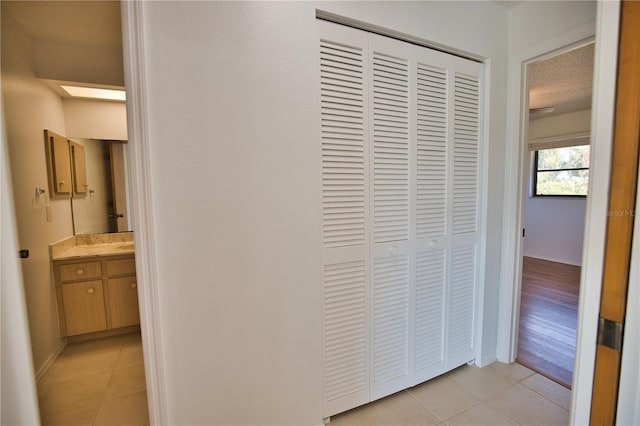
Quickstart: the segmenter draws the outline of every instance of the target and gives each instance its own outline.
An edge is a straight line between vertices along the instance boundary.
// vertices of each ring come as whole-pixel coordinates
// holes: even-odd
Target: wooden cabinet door
[[[85,194],[88,190],[88,184],[86,168],[85,150],[83,146],[77,143],[71,142],[71,148],[73,163],[73,172],[74,192],[77,194]]]
[[[111,319],[111,328],[117,328],[139,324],[139,314],[137,288],[136,276],[129,276],[131,277],[113,278],[108,280],[109,311]]]
[[[62,290],[66,328],[68,336],[104,330],[106,329],[106,320],[103,289],[101,280],[90,281],[67,284],[62,285]]]
[[[69,144],[68,140],[64,137],[48,130],[45,130],[46,145],[50,188],[50,196],[54,198],[64,196],[70,195],[72,190],[71,161],[70,158]]]

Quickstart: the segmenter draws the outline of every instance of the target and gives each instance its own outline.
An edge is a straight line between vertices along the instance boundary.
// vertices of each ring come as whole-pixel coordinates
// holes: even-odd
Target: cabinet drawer
[[[60,265],[60,277],[63,282],[72,280],[85,279],[98,278],[102,276],[101,263],[97,261],[93,262],[89,262]]]
[[[112,260],[107,261],[106,264],[107,275],[109,276],[128,275],[132,275],[136,273],[135,264],[135,259],[132,255],[132,257],[128,258]]]

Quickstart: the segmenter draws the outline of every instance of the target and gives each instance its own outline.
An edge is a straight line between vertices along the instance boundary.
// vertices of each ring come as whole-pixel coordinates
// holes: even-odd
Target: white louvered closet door
[[[373,263],[371,273],[371,300],[371,399],[375,400],[406,388],[410,385],[409,357],[410,321],[410,287],[411,267],[410,219],[412,186],[410,182],[411,132],[411,101],[413,85],[411,81],[411,54],[413,46],[403,42],[371,34],[369,38],[371,79],[369,84],[370,102],[370,132],[371,138],[370,167],[373,239],[372,243]]]
[[[319,21],[322,171],[324,415],[331,416],[433,378],[474,358],[477,274],[481,98],[482,64],[452,55],[335,24]]]
[[[448,55],[426,49],[419,49],[416,67],[416,163],[416,212],[415,291],[413,301],[415,307],[414,346],[414,369],[413,386],[445,372],[445,324],[446,318],[447,264],[449,244],[448,219],[448,165],[450,92],[448,65]]]
[[[475,334],[477,264],[478,248],[479,195],[480,187],[479,182],[481,89],[480,84],[482,72],[481,64],[461,59],[456,57],[451,70],[450,83],[453,87],[452,93],[451,138],[452,142],[450,176],[452,187],[450,191],[451,215],[451,246],[449,275],[448,315],[446,331],[447,349],[447,368],[453,368],[474,358]]]
[[[320,35],[322,183],[323,296],[324,400],[325,417],[342,412],[370,401],[369,368],[369,315],[368,311],[369,289],[369,253],[368,104],[367,76],[368,58],[366,33],[326,22],[318,22]]]

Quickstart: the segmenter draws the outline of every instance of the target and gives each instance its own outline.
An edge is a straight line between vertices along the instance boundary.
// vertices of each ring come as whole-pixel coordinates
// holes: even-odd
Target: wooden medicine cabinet
[[[79,196],[86,195],[88,186],[86,168],[85,150],[83,146],[69,140],[65,137],[45,129],[45,140],[49,185],[51,198],[69,198],[73,193]]]

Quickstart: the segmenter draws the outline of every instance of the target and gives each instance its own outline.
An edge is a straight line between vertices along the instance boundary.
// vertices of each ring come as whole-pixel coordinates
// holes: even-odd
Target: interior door
[[[442,373],[445,368],[445,333],[447,277],[448,241],[449,212],[447,196],[449,185],[448,181],[449,119],[449,72],[446,66],[434,66],[439,63],[436,52],[425,49],[420,49],[416,66],[416,95],[415,99],[416,121],[415,173],[416,191],[415,216],[415,291],[413,299],[415,313],[414,336],[414,373],[413,384],[420,383]]]
[[[609,212],[607,220],[607,230],[598,337],[596,355],[590,424],[603,425],[611,425],[615,423],[620,371],[621,353],[629,277],[635,207],[636,203],[638,164],[640,149],[640,42],[640,2],[630,1],[623,1],[621,5],[621,15],[613,147],[609,197]]]
[[[370,158],[372,183],[371,190],[373,229],[372,251],[373,255],[371,308],[372,312],[371,333],[372,343],[371,396],[372,400],[394,393],[409,386],[410,280],[412,273],[410,230],[411,195],[410,171],[412,130],[410,113],[412,93],[411,56],[413,45],[373,34],[369,36],[371,78],[369,86],[371,103],[370,119],[372,147]]]
[[[369,384],[369,238],[369,180],[366,175],[369,166],[368,149],[368,95],[366,78],[368,64],[367,33],[319,20],[320,42],[320,79],[322,179],[323,345],[324,369],[324,413],[326,417],[358,406],[370,401]]]

